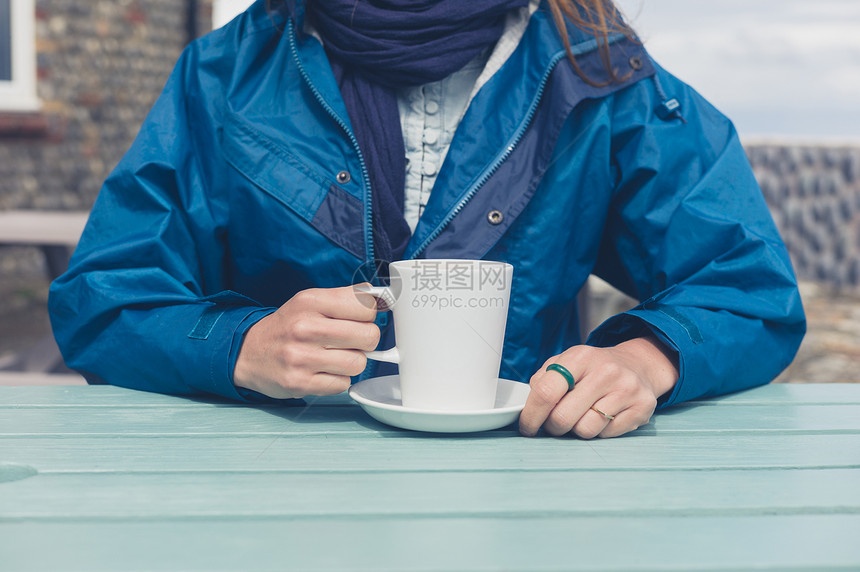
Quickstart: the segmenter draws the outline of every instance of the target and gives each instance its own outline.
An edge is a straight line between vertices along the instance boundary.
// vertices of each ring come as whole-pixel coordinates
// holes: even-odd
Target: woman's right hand
[[[354,286],[329,289],[311,289],[299,292],[276,311],[262,319],[246,332],[234,370],[234,384],[239,387],[250,389],[274,398],[298,398],[310,395],[332,395],[348,390],[351,376],[359,375],[365,368],[367,359],[363,352],[374,350],[379,343],[380,330],[373,322],[377,314],[375,299],[368,294],[356,291]]]

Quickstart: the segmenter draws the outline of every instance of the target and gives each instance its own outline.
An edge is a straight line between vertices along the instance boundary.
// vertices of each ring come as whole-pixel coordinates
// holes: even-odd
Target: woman
[[[69,271],[52,286],[50,306],[56,336],[68,364],[91,380],[178,394],[211,393],[249,401],[339,393],[354,379],[380,374],[361,352],[392,344],[385,316],[359,302],[350,287],[358,270],[401,258],[480,258],[510,262],[515,268],[501,376],[531,382],[532,390],[519,424],[523,435],[573,433],[585,438],[619,436],[647,422],[655,408],[766,383],[791,361],[806,324],[791,266],[731,123],[692,90],[654,64],[607,0],[473,0],[402,1],[311,0],[274,6],[259,2],[233,22],[187,48],[133,146],[103,187]],[[643,302],[603,324],[582,344],[575,296],[592,272]]]

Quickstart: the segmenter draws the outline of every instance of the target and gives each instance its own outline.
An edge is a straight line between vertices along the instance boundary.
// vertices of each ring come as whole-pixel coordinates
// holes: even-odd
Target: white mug
[[[513,268],[510,264],[484,260],[420,259],[390,263],[391,284],[387,287],[363,287],[359,289],[383,301],[393,312],[396,347],[382,351],[365,352],[368,358],[398,364],[402,405],[410,408],[445,411],[475,411],[492,409],[494,405],[506,325]]]

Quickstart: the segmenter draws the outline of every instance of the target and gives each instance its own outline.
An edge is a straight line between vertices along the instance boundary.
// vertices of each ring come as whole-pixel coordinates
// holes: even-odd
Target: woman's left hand
[[[530,381],[531,391],[519,420],[520,432],[526,436],[534,436],[542,426],[549,435],[557,436],[572,432],[582,438],[619,436],[648,423],[660,396],[672,390],[679,377],[678,368],[671,355],[655,337],[644,337],[630,340],[610,348],[599,348],[581,345],[573,347],[562,353],[547,360]],[[545,368],[554,363],[564,366],[576,379],[574,389],[570,391],[568,383],[560,373]]]

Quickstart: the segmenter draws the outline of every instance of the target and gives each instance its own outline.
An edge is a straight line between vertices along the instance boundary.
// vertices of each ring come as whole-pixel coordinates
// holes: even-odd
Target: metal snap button
[[[637,56],[629,57],[629,63],[630,67],[634,70],[639,70],[643,67],[643,63],[641,58]]]
[[[350,182],[351,178],[351,176],[349,172],[345,171],[342,171],[338,173],[336,177],[339,184],[345,184]]]
[[[502,212],[498,210],[493,210],[488,213],[487,219],[489,223],[493,225],[498,225],[503,222],[504,216]]]

